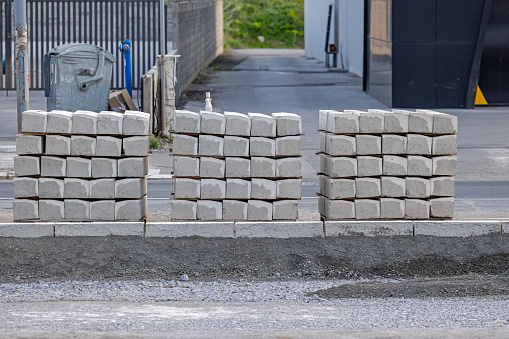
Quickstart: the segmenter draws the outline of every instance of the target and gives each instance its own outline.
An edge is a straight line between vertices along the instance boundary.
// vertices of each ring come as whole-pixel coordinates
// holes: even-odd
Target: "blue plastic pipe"
[[[131,60],[131,47],[132,45],[130,40],[127,39],[123,41],[123,43],[119,46],[119,50],[123,53],[124,57],[125,73],[125,78],[126,88],[128,92],[132,99],[132,81]]]

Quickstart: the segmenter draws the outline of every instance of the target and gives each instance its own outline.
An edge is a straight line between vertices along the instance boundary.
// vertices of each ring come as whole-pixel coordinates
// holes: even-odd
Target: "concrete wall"
[[[182,56],[178,59],[177,67],[177,84],[176,93],[177,99],[187,89],[197,75],[199,71],[207,66],[219,55],[223,52],[223,0],[203,0],[201,1],[177,1],[171,2],[168,6],[168,40],[172,41],[172,48],[178,50],[177,53]]]
[[[358,75],[362,77],[363,67],[363,34],[364,10],[363,1],[355,0],[305,0],[305,48],[306,56],[310,58],[314,58],[321,62],[325,62],[325,55],[324,51],[328,12],[328,7],[331,2],[333,3],[333,15],[331,23],[331,33],[329,42],[338,44],[341,54],[338,54],[338,67]],[[341,60],[342,55],[343,63]]]

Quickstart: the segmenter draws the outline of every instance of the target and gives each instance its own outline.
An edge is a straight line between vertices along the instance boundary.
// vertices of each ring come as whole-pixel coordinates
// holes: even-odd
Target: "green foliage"
[[[223,4],[224,12],[224,29],[225,33],[224,40],[226,49],[233,48],[303,48],[304,44],[304,0],[224,0]]]
[[[160,139],[156,136],[153,136],[149,138],[149,147],[152,149],[161,149],[162,147]]]

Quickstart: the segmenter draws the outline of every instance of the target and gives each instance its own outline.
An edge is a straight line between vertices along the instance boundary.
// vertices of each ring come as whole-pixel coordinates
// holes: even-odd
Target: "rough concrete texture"
[[[441,156],[439,157],[434,157],[432,160],[432,174],[435,175],[451,176],[455,176],[457,172],[457,156]]]
[[[123,123],[124,113],[111,112],[107,111],[103,111],[99,113],[97,123],[97,135],[121,135],[123,131]]]
[[[329,116],[329,112],[335,112],[337,111],[329,110],[319,110],[319,130],[322,131],[326,131],[327,129],[327,125]]]
[[[206,157],[201,157],[200,160],[200,172],[199,174],[201,178],[225,178],[225,160],[221,159]]]
[[[66,160],[66,171],[67,177],[80,178],[88,178],[92,177],[92,163],[91,159],[76,157],[67,157]]]
[[[174,176],[179,177],[198,177],[200,174],[200,158],[187,157],[181,156],[174,156],[173,163],[173,172]]]
[[[228,178],[249,178],[251,175],[251,160],[242,158],[227,157],[225,160],[225,176]]]
[[[259,156],[272,157],[276,155],[276,143],[274,139],[262,137],[250,137],[250,156]]]
[[[501,234],[501,221],[477,220],[475,221],[414,221],[415,236],[420,236],[425,235],[447,237],[466,237],[479,236],[491,234]]]
[[[146,178],[129,178],[127,179],[115,180],[115,198],[120,199],[139,199],[146,195],[147,191],[147,183]]]
[[[365,236],[369,237],[388,236],[413,236],[413,221],[325,221],[325,232],[327,237],[332,236]]]
[[[138,221],[143,219],[146,215],[146,197],[141,199],[132,200],[116,201],[115,204],[115,220],[123,220]]]
[[[52,111],[47,113],[47,124],[46,131],[47,133],[66,134],[71,134],[72,130],[72,118],[73,114],[71,112],[63,111]]]
[[[323,171],[326,174],[331,177],[337,178],[344,177],[353,177],[357,176],[357,158],[337,157],[325,157],[325,167]]]
[[[434,112],[433,117],[433,134],[456,134],[457,130],[458,122],[458,117],[450,114],[446,114],[437,112]]]
[[[382,175],[382,158],[378,157],[368,156],[357,156],[357,172],[359,177],[380,176]]]
[[[427,136],[415,134],[409,134],[407,137],[407,153],[411,155],[431,155],[432,147],[432,142],[433,138]]]
[[[278,137],[283,136],[287,136],[298,135],[302,134],[302,120],[300,116],[296,114],[292,113],[285,113],[271,113],[272,117],[276,119],[276,133]]]
[[[18,134],[16,137],[16,153],[19,155],[26,155],[43,154],[45,151],[44,147],[43,136],[26,135],[22,134]]]
[[[224,135],[226,128],[226,117],[224,114],[204,111],[200,111],[201,118],[200,127],[200,132],[204,134]]]
[[[263,157],[251,157],[251,177],[256,178],[271,178],[276,177],[276,173],[277,161],[276,159],[267,158]]]
[[[430,158],[422,156],[409,155],[407,158],[407,174],[410,176],[420,176],[429,177],[433,175],[433,160]]]
[[[226,179],[226,199],[233,199],[246,200],[251,199],[251,181],[242,179]],[[228,220],[234,220],[233,218]]]
[[[383,165],[383,175],[390,176],[406,176],[407,174],[408,163],[407,158],[399,156],[389,155],[382,155]]]
[[[356,188],[356,198],[372,198],[381,196],[381,182],[380,178],[355,178]]]
[[[175,199],[199,199],[200,197],[201,183],[199,179],[175,178],[174,181],[174,195]]]
[[[173,131],[176,133],[183,133],[200,134],[200,124],[201,118],[200,114],[194,112],[183,110],[176,110],[174,114],[174,122]]]
[[[442,197],[454,197],[455,187],[454,183],[455,177],[439,177],[431,178],[431,196]]]
[[[225,135],[238,136],[244,136],[249,137],[251,132],[251,119],[247,115],[239,113],[233,112],[224,112],[226,119],[226,126]]]
[[[13,160],[14,160],[14,170],[17,176],[26,176],[41,175],[41,158],[34,156],[15,156]]]
[[[77,111],[73,113],[72,126],[72,134],[76,134],[95,135],[97,134],[97,127],[98,113],[91,112],[87,111]]]
[[[71,155],[84,156],[94,156],[96,151],[96,142],[97,142],[95,137],[91,137],[79,135],[71,135]]]
[[[325,212],[325,204],[326,198],[323,196],[319,195],[318,198],[318,211],[320,215],[327,216]]]
[[[199,141],[198,137],[188,136],[187,135],[175,134],[173,137],[173,153],[179,155],[198,155],[198,145]]]
[[[196,220],[197,216],[197,205],[196,201],[178,200],[171,200],[171,216],[172,220]],[[147,233],[148,235],[148,228]]]
[[[425,200],[415,199],[405,199],[405,219],[429,219],[430,215],[430,205],[429,201]]]
[[[70,155],[71,147],[71,138],[67,136],[55,135],[47,135],[45,138],[45,154],[50,155]]]
[[[140,222],[125,222],[121,223],[107,222],[94,222],[90,223],[55,223],[55,237],[69,237],[92,236],[98,236],[102,237],[111,236],[142,236],[143,234],[144,223]]]
[[[277,186],[276,181],[272,180],[263,179],[257,178],[253,178],[251,181],[251,198],[254,199],[271,200],[275,200],[277,196]]]
[[[95,199],[115,199],[115,179],[97,179],[90,181],[90,198]]]
[[[272,202],[273,208],[273,220],[298,220],[298,200],[280,200]]]
[[[329,154],[328,153],[328,150],[326,146],[327,142],[327,137],[328,133],[324,132],[319,132],[320,134],[320,152]]]
[[[294,199],[301,200],[301,191],[302,179],[285,179],[283,180],[277,180],[276,185],[276,199]]]
[[[403,178],[384,176],[381,179],[381,197],[406,197],[406,180],[407,179]]]
[[[132,157],[130,158],[124,158],[118,159],[118,177],[142,177],[148,174],[149,164],[148,165],[149,157]]]
[[[92,178],[114,178],[118,176],[118,164],[117,159],[101,158],[92,158],[91,160]],[[128,159],[130,158],[125,158]],[[118,159],[121,160],[123,159]]]
[[[454,214],[454,199],[452,196],[447,198],[440,198],[430,199],[430,216],[440,218],[453,218]]]
[[[301,222],[297,223],[287,222],[238,222],[235,226],[236,236],[239,238],[277,238],[281,239],[296,238],[323,237],[323,222],[311,222]]]
[[[226,180],[210,179],[201,179],[200,198],[203,199],[225,199],[226,195]],[[203,220],[207,220],[202,217],[197,219]],[[200,205],[198,205],[198,213],[199,215]]]
[[[218,238],[234,238],[234,222],[179,222],[165,223],[163,222],[159,223],[147,222],[145,237],[150,238],[170,238],[193,237]]]
[[[222,137],[210,135],[199,135],[199,154],[205,156],[223,156],[224,148],[224,138]]]
[[[215,220],[222,220],[222,201],[202,200],[197,200],[197,220],[204,220],[208,221]]]
[[[382,153],[381,144],[381,137],[372,135],[356,135],[357,155],[379,155]]]
[[[14,199],[13,204],[13,221],[36,220],[39,218],[39,204],[38,200],[20,199]],[[4,234],[5,231],[3,227],[0,230],[1,234]],[[40,236],[34,232],[33,236],[35,237]],[[7,237],[9,233],[7,230]]]
[[[234,136],[225,136],[224,139],[224,151],[223,149],[224,156],[243,157],[249,157],[250,148],[249,139],[250,138],[246,138]]]
[[[244,201],[234,200],[223,200],[222,205],[223,210],[222,213],[223,220],[247,220],[248,203]]]
[[[357,154],[357,141],[355,137],[351,136],[338,135],[330,134],[326,134],[325,141],[325,147],[326,153],[331,154],[329,155],[346,156],[353,155]]]
[[[409,115],[408,125],[408,129],[409,133],[416,133],[431,134],[433,131],[433,113],[424,111],[420,111],[418,112],[411,112]]]
[[[355,199],[355,215],[356,219],[376,219],[380,218],[380,200],[362,199]]]
[[[251,136],[258,137],[267,137],[272,138],[277,136],[276,129],[276,119],[272,117],[264,114],[256,113],[248,113],[248,115],[251,119]]]
[[[383,133],[384,129],[384,113],[376,110],[370,110],[367,112],[360,112],[359,123],[359,133],[368,133],[379,134]]]
[[[507,221],[502,221],[502,233],[504,234],[508,234],[509,232],[509,222]]]
[[[47,121],[47,112],[40,111],[36,110],[30,110],[22,112],[21,125],[21,133],[46,133]]]
[[[321,180],[323,180],[323,189],[320,193],[325,196],[331,199],[341,199],[354,198],[356,193],[355,184],[355,180],[351,179],[336,179],[323,176],[320,176]]]
[[[301,162],[302,162],[301,158],[281,158],[276,160],[276,177],[281,178],[289,178],[293,177],[294,178],[301,177]]]
[[[75,199],[64,199],[64,219],[69,220],[90,220],[90,201],[81,200]]]
[[[49,221],[64,220],[64,201],[52,200],[44,200],[40,199],[39,202],[39,219],[42,221]]]
[[[44,199],[64,199],[64,179],[48,178],[39,178],[39,198]]]
[[[386,219],[405,219],[405,200],[401,199],[387,198],[380,198],[380,204],[381,218]],[[412,228],[410,228],[410,235],[412,235]],[[393,234],[396,235],[398,234]]]
[[[122,130],[122,134],[124,135],[145,136],[149,134],[150,122],[150,115],[146,113],[135,111],[125,111],[124,116]]]
[[[408,124],[409,112],[400,110],[396,110],[392,112],[385,112],[384,117],[384,133],[408,133]]]
[[[64,199],[88,199],[90,196],[90,182],[86,180],[74,178],[64,178]]]
[[[457,135],[445,135],[441,136],[433,137],[433,143],[432,147],[433,155],[457,155]]]
[[[410,198],[428,198],[431,193],[431,183],[429,179],[422,178],[418,177],[406,177],[406,196]]]
[[[66,158],[53,157],[49,156],[41,156],[41,168],[40,172],[41,176],[46,177],[65,177],[67,173],[66,171],[67,167],[67,163]],[[15,163],[15,171],[16,169],[16,161]],[[17,173],[18,175],[22,175]]]
[[[270,202],[258,200],[248,200],[248,220],[253,221],[273,220],[272,219],[273,212],[272,207],[272,203]],[[237,233],[237,237],[239,237],[239,233]]]
[[[393,154],[391,155],[406,154],[407,152],[407,137],[400,135],[382,134],[382,154]]]
[[[17,224],[2,224],[0,227],[0,237],[26,238],[54,237],[54,223],[19,223]]]
[[[324,204],[324,215],[329,219],[355,219],[355,205],[354,201],[346,200],[335,200],[325,199]]]
[[[95,220],[110,221],[115,220],[115,200],[100,200],[98,201],[90,201],[90,219]]]
[[[325,118],[325,128],[319,128],[322,130],[326,130],[331,133],[340,134],[354,134],[359,133],[359,115],[342,112],[329,111]]]
[[[39,181],[37,178],[21,177],[15,177],[13,180],[13,188],[14,198],[31,198],[38,197],[39,193]]]
[[[132,137],[124,138],[122,144],[122,151],[123,155],[130,156],[148,156],[149,148],[149,136],[134,136]],[[125,119],[124,122],[125,124]]]
[[[120,157],[122,152],[122,139],[108,136],[97,136],[96,141],[96,148],[95,155],[97,156],[116,157]]]
[[[275,151],[275,156],[299,156],[301,153],[301,140],[300,136],[287,136],[285,137],[280,137],[276,138]]]

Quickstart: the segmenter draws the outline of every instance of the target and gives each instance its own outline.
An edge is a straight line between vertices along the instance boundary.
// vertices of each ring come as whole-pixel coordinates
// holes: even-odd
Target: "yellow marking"
[[[477,88],[475,101],[475,105],[486,105],[488,104],[479,86]]]

